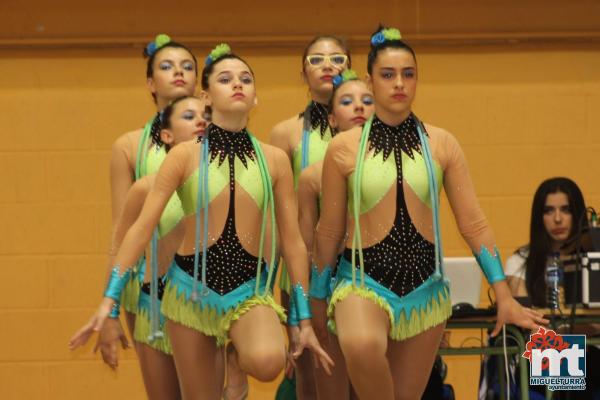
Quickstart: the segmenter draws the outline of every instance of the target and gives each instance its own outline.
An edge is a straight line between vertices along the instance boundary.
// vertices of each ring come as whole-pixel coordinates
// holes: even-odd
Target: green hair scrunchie
[[[166,34],[160,34],[156,36],[155,41],[157,48],[159,48],[170,42],[171,42],[171,38]]]
[[[356,72],[355,71],[351,69],[347,69],[338,75],[334,77],[333,81],[332,82],[333,84],[336,88],[343,84],[343,83],[354,80],[358,80],[358,76]]]
[[[386,28],[381,30],[372,36],[371,40],[371,44],[374,46],[381,44],[387,41],[401,40],[402,36],[399,30],[395,28]]]
[[[210,52],[205,61],[205,66],[207,66],[213,63],[224,56],[230,54],[232,54],[232,51],[229,45],[225,43],[222,43],[218,45]]]
[[[166,34],[158,34],[153,41],[148,44],[145,49],[146,50],[146,54],[150,57],[151,56],[157,51],[164,46],[172,41],[170,37]]]

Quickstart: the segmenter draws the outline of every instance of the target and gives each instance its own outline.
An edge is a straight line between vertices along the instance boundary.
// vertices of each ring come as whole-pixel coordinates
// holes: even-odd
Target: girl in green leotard
[[[160,140],[160,120],[157,113],[145,124],[144,128],[128,132],[119,137],[113,144],[110,165],[112,217],[113,232],[115,232],[117,223],[122,212],[127,193],[136,180],[146,175],[156,173],[166,154]],[[195,57],[187,47],[170,39],[167,35],[159,35],[144,48],[144,55],[147,59],[146,68],[147,87],[153,98],[157,111],[161,111],[171,102],[178,97],[193,95],[197,84],[197,63]],[[109,319],[98,336],[97,346],[105,362],[113,368],[117,365],[117,349],[120,341],[124,343],[125,337],[118,319]],[[142,276],[140,273],[136,279],[132,279],[124,292],[122,301],[125,317],[132,337],[134,336],[136,315]],[[140,363],[143,376],[147,375],[154,369],[152,363],[145,362],[146,358],[140,356]],[[143,258],[137,266],[139,270],[144,270],[145,262]],[[154,380],[145,379],[147,389]]]
[[[363,81],[359,80],[355,72],[351,70],[347,70],[333,80],[334,88],[328,107],[330,127],[335,131],[342,132],[364,124],[372,115],[374,111],[374,102],[372,93]],[[303,238],[309,250],[313,248],[313,238],[318,219],[321,199],[321,189],[322,161],[318,161],[303,170],[299,179],[298,190],[299,223]],[[317,391],[319,400],[327,400],[348,399],[350,387],[344,361],[335,336],[323,329],[316,332],[321,344],[331,356],[336,364],[332,376],[327,376],[319,368],[314,370]],[[319,301],[313,301],[312,305],[316,328],[325,326],[325,322],[317,323],[326,320],[326,303]],[[311,271],[311,295],[320,300],[331,295],[329,290],[322,293],[318,293],[312,290],[313,286],[318,286],[318,279],[330,280],[330,275],[320,276]],[[330,282],[324,282],[328,287]]]
[[[218,46],[208,58],[202,76],[202,85],[212,110],[212,123],[202,141],[182,144],[171,150],[161,167],[139,218],[128,231],[118,252],[103,301],[91,320],[72,339],[71,346],[76,347],[86,342],[94,329],[100,328],[118,299],[132,267],[148,242],[170,196],[177,190],[184,210],[185,235],[175,257],[176,266],[170,268],[161,308],[166,318],[183,397],[187,399],[219,399],[222,389],[222,369],[218,369],[214,361],[227,340],[231,340],[236,347],[240,368],[258,379],[266,381],[274,379],[283,369],[285,362],[285,343],[279,324],[282,313],[272,298],[270,282],[274,271],[277,236],[287,238],[279,247],[288,263],[293,285],[293,295],[297,303],[300,334],[296,357],[300,355],[304,347],[310,348],[328,371],[332,361],[319,345],[312,328],[310,308],[306,291],[308,287],[307,253],[299,232],[292,172],[285,154],[272,146],[259,143],[245,128],[249,113],[256,101],[253,73],[247,63],[229,52],[228,46]]]
[[[286,154],[292,166],[294,175],[294,185],[296,189],[301,170],[322,159],[334,133],[329,126],[327,108],[333,88],[332,79],[351,65],[350,52],[343,39],[333,36],[317,36],[306,46],[302,59],[302,76],[309,89],[310,101],[306,108],[300,113],[277,124],[271,132],[270,143],[282,149]],[[296,373],[296,392],[299,400],[316,398],[315,384],[313,377],[312,364],[307,353],[297,364]],[[282,305],[289,310],[290,282],[285,263],[282,263],[279,284],[281,291]],[[293,333],[289,327],[288,335],[291,339]]]
[[[183,238],[186,229],[181,222],[183,215],[183,209],[177,195],[173,195],[161,216],[156,230],[156,243],[145,251],[149,267],[145,271],[144,283],[140,292],[134,334],[138,356],[142,366],[142,374],[148,399],[181,398],[170,341],[164,325],[164,318],[160,311],[160,303],[164,287],[164,275],[172,263],[174,255]],[[160,137],[166,152],[180,143],[194,139],[204,134],[207,124],[204,118],[205,102],[195,97],[182,97],[175,100],[162,110]],[[128,192],[121,216],[117,224],[113,237],[112,254],[109,265],[116,254],[125,234],[138,217],[147,196],[154,184],[156,174],[144,176],[136,181]]]
[[[373,35],[368,60],[368,82],[375,97],[375,115],[364,126],[339,134],[332,140],[324,160],[322,177],[323,199],[315,241],[314,261],[320,274],[335,265],[341,243],[345,243],[345,249],[337,266],[336,281],[328,308],[332,331],[337,333],[352,384],[359,397],[387,400],[420,398],[426,385],[447,319],[451,312],[448,284],[444,277],[438,217],[439,189],[443,185],[460,231],[475,255],[495,292],[498,308],[498,322],[492,334],[497,334],[505,323],[513,323],[529,329],[548,322],[541,313],[521,307],[511,296],[503,274],[492,231],[479,206],[462,151],[455,138],[447,131],[421,122],[412,112],[412,103],[416,93],[418,72],[415,53],[401,38],[398,30],[383,28]]]

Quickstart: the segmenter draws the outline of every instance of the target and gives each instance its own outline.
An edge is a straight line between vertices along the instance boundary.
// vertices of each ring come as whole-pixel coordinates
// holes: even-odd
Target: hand
[[[497,316],[497,321],[494,329],[491,334],[493,338],[501,331],[503,324],[513,324],[532,331],[536,331],[538,327],[549,323],[549,320],[545,319],[542,313],[529,308],[522,307],[512,296],[510,296],[503,299],[502,301],[498,300],[497,305],[498,309]]]
[[[293,376],[293,372],[296,367],[295,359],[294,359],[293,355],[298,347],[299,343],[300,334],[300,330],[298,326],[289,326],[287,329],[288,333],[288,337],[289,343],[287,360],[285,374],[290,380]]]
[[[331,369],[334,365],[333,361],[320,345],[311,324],[310,320],[307,319],[300,321],[300,332],[298,345],[293,355],[294,359],[296,359],[301,355],[304,348],[310,349],[314,355],[320,362],[328,376],[331,375]],[[318,362],[315,366],[318,368]]]
[[[118,365],[118,343],[120,342],[123,349],[125,350],[129,348],[129,344],[119,319],[117,318],[107,318],[100,331],[98,337],[94,350],[95,353],[99,349],[104,362],[110,367],[115,370]]]
[[[105,297],[102,301],[96,312],[84,326],[76,332],[69,342],[70,351],[86,344],[92,334],[101,330],[104,323],[111,311],[114,303],[114,300]]]

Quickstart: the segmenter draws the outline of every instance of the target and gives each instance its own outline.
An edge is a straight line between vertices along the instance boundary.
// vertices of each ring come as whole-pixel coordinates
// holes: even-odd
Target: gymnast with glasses
[[[323,159],[327,146],[335,134],[329,126],[327,108],[333,89],[332,79],[350,66],[351,61],[349,49],[343,39],[333,36],[316,36],[306,47],[303,54],[301,75],[308,88],[310,99],[308,104],[302,112],[277,124],[271,132],[270,140],[271,144],[284,150],[289,159],[293,169],[294,177],[294,185],[297,190],[300,172],[308,166]],[[314,399],[316,395],[311,363],[307,353],[297,362],[296,375],[296,392],[299,399]],[[289,310],[290,279],[283,262],[279,281],[282,305]],[[293,328],[288,328],[288,335],[292,340]]]

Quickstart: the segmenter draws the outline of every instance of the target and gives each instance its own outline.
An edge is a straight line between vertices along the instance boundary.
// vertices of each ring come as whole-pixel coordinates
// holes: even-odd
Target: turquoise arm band
[[[310,283],[309,294],[313,299],[323,300],[327,299],[330,295],[332,270],[330,266],[325,266],[322,272],[319,272],[317,266],[314,264],[311,268]]]
[[[287,325],[290,326],[298,326],[299,324],[297,308],[295,303],[294,296],[290,296],[289,307],[289,313],[287,321]]]
[[[124,274],[120,274],[120,268],[117,264],[112,270],[108,283],[107,287],[104,293],[104,296],[113,299],[117,304],[120,300],[122,292],[126,284],[129,280],[131,275],[131,268],[129,268],[122,273]]]
[[[299,321],[306,319],[311,319],[312,315],[310,305],[309,298],[303,287],[300,283],[296,283],[292,288],[294,300],[297,312],[297,316]]]
[[[113,305],[113,306],[109,315],[109,318],[118,319],[120,314],[120,304],[117,302],[116,301]]]
[[[494,254],[493,256],[483,244],[482,244],[480,253],[474,255],[484,274],[489,283],[492,284],[506,279],[502,266],[499,253],[496,247],[494,247]]]

